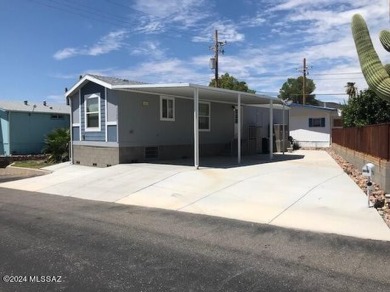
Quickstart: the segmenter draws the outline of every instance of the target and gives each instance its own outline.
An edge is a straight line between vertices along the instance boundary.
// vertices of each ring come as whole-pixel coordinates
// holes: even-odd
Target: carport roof
[[[278,98],[266,95],[243,92],[194,84],[190,83],[179,83],[157,84],[149,84],[131,81],[124,79],[87,74],[78,81],[70,90],[65,93],[65,96],[68,97],[75,93],[77,90],[89,81],[99,84],[109,89],[115,90],[144,93],[158,95],[167,95],[177,97],[194,99],[194,90],[198,88],[199,95],[199,99],[203,100],[226,103],[237,104],[237,99],[240,94],[242,105],[248,105],[269,104],[271,100],[275,104],[283,104]]]

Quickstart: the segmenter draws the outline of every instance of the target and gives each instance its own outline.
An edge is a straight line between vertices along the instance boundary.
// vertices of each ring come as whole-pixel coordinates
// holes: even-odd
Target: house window
[[[100,94],[99,93],[95,94],[85,95],[85,127],[86,131],[100,131]]]
[[[51,120],[64,120],[64,115],[58,114],[52,114],[51,116]]]
[[[199,102],[199,130],[202,131],[210,131],[210,103],[206,102]]]
[[[160,99],[160,120],[165,121],[175,121],[175,99],[172,97],[161,96]]]
[[[309,118],[309,127],[325,127],[325,118]]]

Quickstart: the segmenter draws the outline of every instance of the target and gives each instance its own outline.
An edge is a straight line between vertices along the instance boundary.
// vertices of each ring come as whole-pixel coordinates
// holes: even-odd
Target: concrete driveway
[[[165,164],[150,164],[146,163],[117,165],[107,168],[94,168],[66,163],[47,168],[53,172],[47,175],[15,181],[0,184],[0,187],[17,189],[80,198],[167,209],[236,219],[241,220],[320,232],[333,233],[364,238],[390,241],[390,230],[374,208],[367,208],[367,199],[364,193],[325,151],[298,151],[287,155],[284,159],[278,156],[276,161],[268,163],[253,157],[239,166],[230,163],[226,159],[202,160],[206,164],[214,167],[202,167],[197,171],[191,165]]]

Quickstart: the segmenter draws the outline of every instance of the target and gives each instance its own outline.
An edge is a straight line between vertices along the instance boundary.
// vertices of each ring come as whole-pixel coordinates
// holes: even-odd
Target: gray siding
[[[152,146],[175,145],[185,145],[193,143],[193,101],[185,99],[175,98],[175,121],[160,121],[160,96],[144,94],[117,92],[118,97],[119,131],[119,143],[123,146]],[[225,143],[229,143],[233,137],[234,132],[233,113],[231,105],[215,103],[211,103],[211,132],[200,132],[200,144]]]
[[[107,127],[107,138],[108,142],[117,142],[117,126],[109,125]]]
[[[81,104],[80,108],[81,112],[81,130],[82,140],[89,141],[105,141],[105,98],[106,100],[105,93],[105,89],[103,86],[90,82],[89,81],[86,85],[81,88]],[[100,113],[101,129],[99,132],[85,132],[85,108],[84,99],[85,95],[92,94],[94,93],[100,93],[100,107],[101,115]]]
[[[255,107],[248,106],[244,108],[243,112],[242,125],[243,125],[242,130],[242,139],[247,139],[249,131],[249,126],[254,126],[261,127],[261,137],[269,137],[269,128],[270,110],[269,108]],[[273,109],[273,124],[282,124],[283,120],[283,111],[278,109]],[[287,125],[289,120],[288,117],[288,110],[285,110],[285,122]]]
[[[71,104],[72,122],[73,123],[75,124],[80,123],[80,109],[79,98],[79,94],[77,91],[77,93],[71,96],[70,97]]]
[[[80,141],[80,131],[79,127],[72,127],[72,141]]]
[[[118,116],[118,96],[115,91],[109,90],[107,90],[107,121],[110,122],[117,122]]]

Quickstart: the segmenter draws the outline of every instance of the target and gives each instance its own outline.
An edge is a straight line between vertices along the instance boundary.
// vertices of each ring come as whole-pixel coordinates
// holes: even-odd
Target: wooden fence
[[[332,143],[349,148],[356,151],[371,155],[386,160],[390,161],[390,123],[385,124],[371,125],[368,126],[349,128],[332,128]]]

